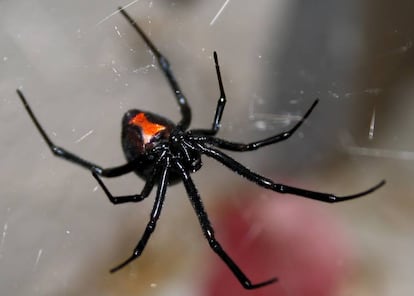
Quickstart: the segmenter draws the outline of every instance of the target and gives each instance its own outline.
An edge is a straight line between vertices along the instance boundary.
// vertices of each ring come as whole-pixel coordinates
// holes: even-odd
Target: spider
[[[199,170],[202,165],[201,156],[205,155],[216,160],[229,169],[260,186],[280,193],[296,195],[320,201],[332,203],[353,199],[369,194],[384,185],[385,180],[363,192],[341,197],[331,194],[312,191],[276,183],[271,180],[252,171],[218,149],[242,152],[256,150],[262,147],[277,143],[285,140],[292,136],[310,114],[319,101],[315,101],[304,115],[292,128],[279,134],[257,141],[246,144],[228,141],[215,136],[220,128],[220,124],[226,102],[226,97],[221,76],[217,53],[213,54],[220,95],[217,104],[211,128],[205,129],[188,129],[191,121],[191,109],[171,69],[168,61],[126,11],[120,6],[119,11],[140,36],[154,55],[174,94],[181,112],[181,120],[176,124],[168,119],[154,113],[137,109],[130,110],[123,115],[121,141],[127,163],[119,166],[108,168],[104,168],[84,159],[53,143],[34,114],[21,90],[17,88],[17,93],[33,123],[54,155],[90,170],[92,174],[112,204],[119,204],[131,202],[140,202],[149,196],[154,186],[158,185],[154,204],[151,212],[149,221],[142,236],[130,257],[109,272],[116,272],[140,256],[156,226],[161,213],[168,185],[182,182],[197,216],[203,233],[211,248],[224,262],[245,289],[256,289],[273,283],[277,281],[276,277],[257,283],[253,283],[229,256],[216,239],[214,230],[210,222],[197,189],[190,175]],[[140,194],[121,196],[113,196],[103,182],[100,177],[117,177],[133,171],[146,182]]]

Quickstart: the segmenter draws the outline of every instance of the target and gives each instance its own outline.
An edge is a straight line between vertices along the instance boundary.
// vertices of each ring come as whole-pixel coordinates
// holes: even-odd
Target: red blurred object
[[[210,217],[216,230],[216,234],[223,247],[253,282],[263,281],[275,276],[280,280],[276,283],[256,290],[245,290],[222,261],[211,254],[211,267],[208,273],[204,296],[251,295],[328,296],[337,295],[338,289],[350,266],[352,259],[348,241],[344,232],[338,221],[329,209],[332,205],[327,205],[294,196],[282,195],[272,192],[254,191],[250,192],[242,191],[234,196],[226,196],[219,200],[230,202],[221,206],[217,214]]]

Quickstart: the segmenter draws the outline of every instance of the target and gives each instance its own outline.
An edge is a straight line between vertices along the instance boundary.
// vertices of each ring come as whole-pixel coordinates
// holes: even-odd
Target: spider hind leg
[[[130,162],[116,167],[108,168],[103,168],[91,162],[84,159],[65,149],[54,144],[47,134],[35,115],[21,90],[17,89],[16,91],[29,116],[39,132],[51,151],[55,156],[60,157],[68,161],[78,165],[87,169],[101,176],[108,177],[115,177],[123,175],[128,173],[132,171],[136,168],[136,163]]]
[[[182,118],[178,124],[184,131],[190,126],[192,116],[190,107],[187,100],[182,91],[171,69],[169,62],[166,57],[162,55],[158,49],[144,32],[139,26],[125,10],[121,7],[119,7],[119,11],[126,19],[134,29],[141,37],[149,48],[157,60],[159,65],[171,88],[178,104],[181,112]]]

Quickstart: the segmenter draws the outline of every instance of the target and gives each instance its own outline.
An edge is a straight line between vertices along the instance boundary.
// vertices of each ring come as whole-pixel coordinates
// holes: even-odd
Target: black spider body
[[[171,121],[159,115],[150,112],[137,110],[130,110],[124,116],[122,123],[122,145],[124,153],[128,162],[135,162],[139,163],[138,168],[135,173],[146,181],[154,171],[158,161],[167,155],[173,159],[181,159],[182,163],[186,170],[193,173],[201,168],[201,154],[185,142],[189,141],[188,134]],[[170,185],[177,183],[182,180],[180,176],[172,166],[168,181]],[[155,181],[160,178],[157,174]]]
[[[53,154],[85,168],[91,171],[96,180],[112,203],[117,204],[132,202],[140,202],[149,196],[154,186],[158,186],[149,221],[142,236],[130,257],[110,271],[115,272],[140,256],[156,226],[158,220],[160,216],[168,185],[182,182],[187,192],[190,201],[195,211],[204,235],[213,251],[222,259],[245,289],[255,289],[276,282],[276,277],[254,284],[249,279],[223,249],[215,237],[214,230],[209,220],[198,191],[190,175],[200,169],[202,164],[201,159],[202,155],[212,158],[238,174],[264,188],[281,193],[293,194],[312,199],[330,203],[353,199],[371,193],[383,185],[384,181],[369,189],[352,195],[339,197],[332,194],[317,192],[276,183],[271,180],[252,171],[224,153],[220,149],[242,152],[256,150],[262,147],[286,140],[299,128],[315,107],[318,101],[315,101],[302,118],[291,129],[265,139],[246,144],[231,142],[215,136],[219,130],[226,99],[216,52],[213,54],[220,93],[211,129],[188,129],[191,121],[191,109],[174,76],[167,60],[158,50],[140,28],[121,7],[119,10],[151,49],[173,92],[181,112],[182,118],[177,124],[157,114],[140,110],[130,110],[123,116],[121,137],[123,150],[127,160],[126,164],[110,168],[103,168],[72,153],[54,144],[50,139],[35,116],[22,92],[16,90],[32,121],[49,147]],[[113,196],[107,188],[100,177],[117,177],[133,171],[144,180],[145,184],[140,194],[136,194],[124,196]]]

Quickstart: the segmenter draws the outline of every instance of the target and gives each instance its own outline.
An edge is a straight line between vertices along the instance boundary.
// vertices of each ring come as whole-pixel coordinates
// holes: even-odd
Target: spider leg
[[[129,195],[123,196],[113,196],[108,189],[99,176],[94,172],[92,172],[93,177],[97,180],[98,183],[109,199],[113,204],[120,204],[130,202],[139,202],[143,200],[147,197],[148,197],[151,192],[154,185],[154,176],[152,176],[148,179],[147,179],[145,184],[140,194]]]
[[[17,93],[21,100],[32,121],[35,125],[39,132],[50,149],[55,156],[60,157],[85,168],[101,176],[108,177],[116,177],[130,172],[136,169],[136,163],[132,162],[122,165],[110,168],[103,168],[95,164],[85,160],[74,154],[60,147],[55,145],[50,139],[43,128],[40,124],[33,112],[25,97],[21,91],[17,88]]]
[[[150,220],[147,225],[143,235],[134,250],[132,255],[126,260],[122,263],[115,267],[110,270],[111,273],[115,272],[122,268],[137,258],[141,255],[150,237],[155,229],[158,220],[160,216],[162,207],[165,199],[165,195],[168,184],[168,178],[170,166],[169,158],[165,158],[166,163],[160,176],[157,192],[154,205],[150,216]]]
[[[214,230],[208,218],[208,216],[201,201],[200,196],[189,174],[178,160],[174,160],[175,166],[181,176],[192,205],[196,213],[203,232],[211,248],[225,263],[233,273],[245,289],[254,289],[262,287],[273,283],[277,281],[277,278],[273,278],[259,283],[253,284],[237,265],[227,254],[216,239],[214,234]]]
[[[286,140],[294,134],[297,129],[301,126],[306,119],[311,113],[317,104],[319,100],[317,98],[311,106],[301,119],[289,130],[259,141],[248,143],[249,144],[231,142],[226,140],[214,137],[205,137],[196,135],[191,137],[195,140],[201,140],[220,148],[229,150],[242,152],[245,151],[250,151],[258,149],[262,147]]]
[[[151,192],[154,185],[154,182],[160,169],[156,169],[159,167],[160,163],[164,158],[165,152],[160,155],[159,160],[155,163],[154,168],[152,172],[148,177],[144,186],[140,194],[129,195],[125,196],[113,196],[108,189],[99,176],[99,175],[94,172],[92,172],[93,177],[97,180],[98,183],[109,199],[113,204],[118,204],[130,202],[139,202],[143,200],[148,197]]]
[[[217,103],[215,114],[213,121],[212,128],[210,129],[196,129],[192,130],[192,133],[197,134],[207,135],[214,136],[219,131],[220,125],[221,120],[226,102],[226,97],[224,89],[220,70],[220,66],[219,66],[217,53],[214,51],[213,55],[215,63],[216,72],[219,85],[220,95],[220,97]]]
[[[312,199],[331,203],[354,199],[374,192],[385,184],[385,180],[372,187],[367,190],[352,195],[344,196],[337,196],[332,194],[312,191],[275,183],[271,180],[255,173],[225,154],[213,148],[204,147],[203,145],[197,144],[197,147],[200,152],[215,159],[231,170],[262,187],[281,193],[288,194],[292,194]]]
[[[189,127],[191,120],[191,110],[186,98],[182,92],[176,79],[171,69],[169,62],[166,57],[163,56],[158,49],[138,25],[122,7],[118,7],[120,12],[127,20],[136,31],[141,37],[157,59],[158,63],[167,79],[174,94],[181,111],[182,117],[181,121],[177,124],[185,130]]]

